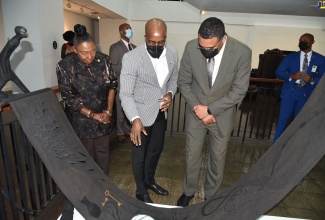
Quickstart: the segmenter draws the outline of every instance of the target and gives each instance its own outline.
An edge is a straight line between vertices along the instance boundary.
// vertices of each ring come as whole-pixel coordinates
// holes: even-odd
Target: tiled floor
[[[303,180],[278,204],[265,215],[299,218],[318,220],[325,219],[325,157],[324,157]],[[183,174],[185,151],[185,134],[176,133],[172,136],[166,133],[165,147],[160,159],[156,174],[156,182],[169,190],[170,194],[167,196],[158,196],[149,190],[149,194],[154,203],[169,205],[176,205],[177,200],[182,193]],[[220,190],[222,190],[233,183],[248,171],[248,170],[267,150],[272,144],[272,141],[267,140],[247,139],[243,145],[241,139],[233,137],[229,143],[226,161],[224,177]],[[131,146],[130,142],[124,144],[113,142],[111,144],[110,179],[131,196],[135,196],[135,184],[132,172],[131,159]],[[204,177],[204,169],[203,169],[196,194],[190,204],[194,204],[203,201],[204,197],[203,189]],[[206,167],[206,154],[204,154],[204,159],[202,167]]]

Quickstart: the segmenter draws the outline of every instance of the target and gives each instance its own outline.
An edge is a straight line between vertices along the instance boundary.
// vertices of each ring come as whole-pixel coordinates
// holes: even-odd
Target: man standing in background
[[[281,92],[281,102],[279,118],[274,138],[274,143],[281,136],[292,116],[296,117],[306,102],[325,72],[325,57],[322,55],[312,50],[312,45],[315,43],[313,34],[305,33],[300,37],[298,46],[300,51],[288,54],[276,70],[276,76],[284,81]]]
[[[111,45],[109,51],[109,55],[111,59],[113,68],[114,69],[119,81],[121,72],[122,64],[122,59],[125,53],[126,53],[137,47],[134,44],[130,43],[130,39],[132,38],[133,34],[132,30],[129,24],[124,23],[119,26],[119,31],[121,39],[117,42]],[[120,86],[118,86],[115,100],[116,108],[116,130],[117,140],[122,143],[126,143],[127,141],[126,136],[129,136],[130,130],[130,123],[126,117],[124,112],[121,106],[121,102],[119,96]]]

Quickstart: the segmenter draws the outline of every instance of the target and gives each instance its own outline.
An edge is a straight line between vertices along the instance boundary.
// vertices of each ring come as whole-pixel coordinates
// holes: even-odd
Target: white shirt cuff
[[[141,117],[137,116],[136,116],[131,119],[131,122],[132,124],[134,120]]]

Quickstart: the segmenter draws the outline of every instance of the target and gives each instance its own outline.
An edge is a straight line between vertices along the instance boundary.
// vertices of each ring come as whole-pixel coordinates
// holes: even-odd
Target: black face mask
[[[150,54],[152,58],[159,58],[161,55],[163,51],[165,46],[150,46],[146,45],[148,53]]]
[[[299,46],[298,44],[300,50],[303,51],[304,51],[309,48],[308,43],[304,41],[299,42]]]
[[[200,48],[200,50],[203,55],[206,59],[209,59],[215,56],[219,53],[218,48],[216,48],[213,50],[207,50]]]

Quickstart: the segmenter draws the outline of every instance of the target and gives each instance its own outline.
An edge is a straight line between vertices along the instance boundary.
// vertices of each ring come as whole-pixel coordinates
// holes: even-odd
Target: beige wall
[[[3,19],[3,13],[0,13],[0,51],[1,53],[2,49],[5,45],[7,41],[6,37],[5,36],[5,32],[3,22],[4,24]],[[2,90],[5,91],[11,90],[11,82],[8,82]],[[0,1],[0,12],[2,12],[2,4],[1,0]]]
[[[20,45],[16,48],[10,58],[11,68],[29,90],[34,91],[53,86],[57,84],[57,79],[55,69],[57,63],[60,59],[60,50],[53,48],[53,41],[59,42],[62,38],[63,24],[63,6],[62,1],[42,0],[43,1],[33,0],[26,1],[24,0],[16,0],[12,1],[6,0],[1,0],[2,6],[1,15],[3,18],[0,26],[3,27],[5,39],[12,38],[15,34],[14,30],[16,26],[23,26],[28,30],[29,37],[20,41]],[[13,83],[11,83],[13,92],[21,93],[21,90]],[[48,12],[47,8],[51,8],[52,13]]]
[[[99,42],[101,46],[103,54],[104,53],[109,54],[109,48],[111,45],[119,40],[120,40],[119,28],[120,24],[124,23],[128,23],[126,19],[101,19],[99,23]]]
[[[315,38],[315,42],[313,46],[313,50],[322,54],[325,55],[325,36],[324,38],[325,31],[321,29],[312,28],[290,27],[265,26],[264,26],[254,26],[254,38],[252,46],[253,51],[252,55],[254,59],[253,60],[252,67],[257,68],[258,64],[258,55],[265,52],[264,50],[277,48],[282,50],[297,51],[299,50],[298,46],[298,42],[301,35],[305,33],[309,33],[313,34]]]
[[[74,25],[79,24],[86,26],[87,30],[88,34],[89,33],[95,38],[96,35],[95,30],[95,24],[97,21],[88,17],[73,13],[69,11],[65,10],[64,11],[64,31],[72,30],[73,32],[74,28]]]

